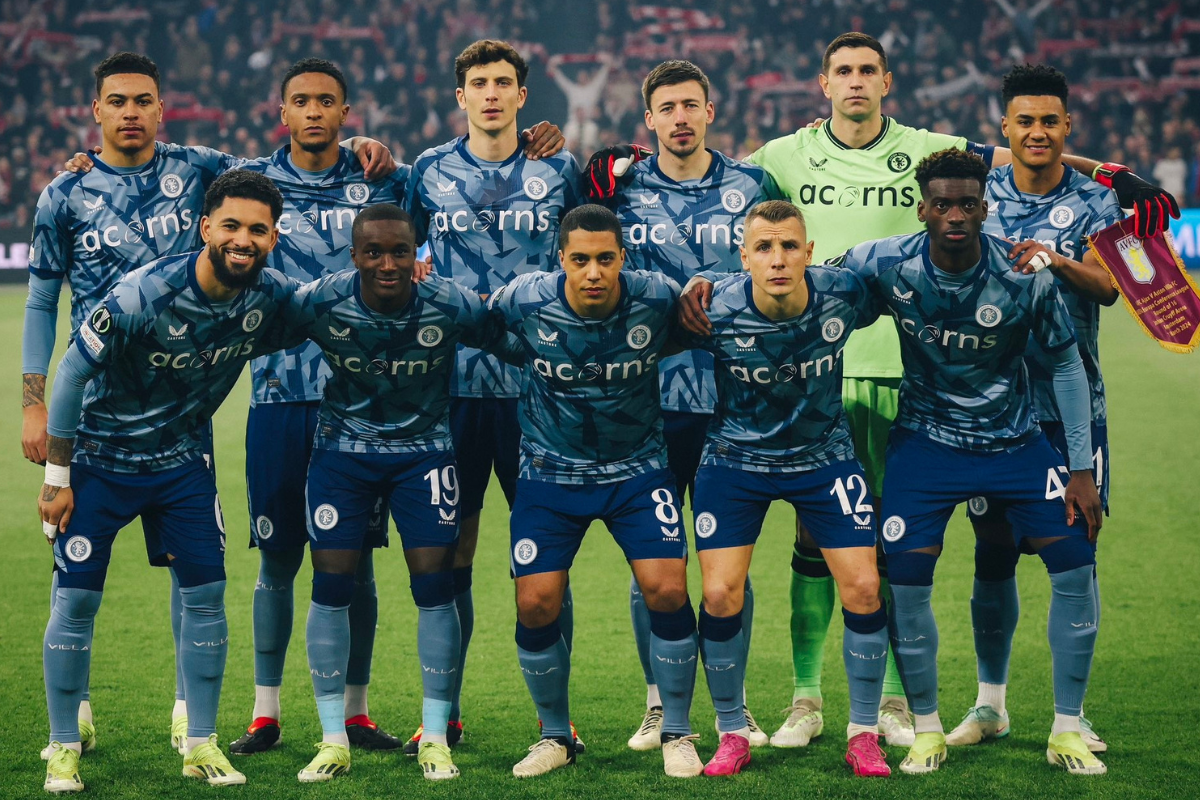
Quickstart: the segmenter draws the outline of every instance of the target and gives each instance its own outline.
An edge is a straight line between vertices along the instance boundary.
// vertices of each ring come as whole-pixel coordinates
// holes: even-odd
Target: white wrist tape
[[[1049,266],[1051,262],[1051,258],[1045,251],[1036,253],[1034,257],[1031,259],[1030,264],[1033,268],[1035,272],[1039,272]]]
[[[54,541],[58,532],[58,526],[54,523],[43,521],[42,523],[44,536],[50,541]]]
[[[63,488],[70,486],[70,467],[57,465],[48,462],[46,465],[44,481],[45,485]]]

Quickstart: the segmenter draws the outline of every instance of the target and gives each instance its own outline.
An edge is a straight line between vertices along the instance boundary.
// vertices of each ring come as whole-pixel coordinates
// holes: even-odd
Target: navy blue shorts
[[[685,492],[690,490],[694,509],[696,496],[695,481],[709,424],[713,418],[713,414],[662,410],[663,432],[666,445],[668,460],[668,467],[676,477],[676,488],[681,507],[684,499]]]
[[[1094,477],[1102,505],[1107,516],[1109,509],[1109,490],[1110,486],[1109,457],[1109,448],[1106,423],[1093,422],[1091,426],[1091,437],[1093,452],[1092,460]],[[996,521],[1005,517],[1008,505],[1003,501],[994,499],[986,494],[971,498],[967,505],[969,518],[973,520],[986,521]],[[1068,450],[1066,442],[1064,425],[1060,422],[1053,421],[1040,423],[1043,432],[1065,464],[1068,459]]]
[[[1041,432],[1034,440],[1011,452],[988,453],[950,447],[910,431],[894,428],[889,442],[885,471],[881,533],[885,554],[942,545],[947,523],[956,505],[983,495],[1007,503],[1007,516],[1013,528],[1014,543],[1019,545],[1022,539],[1087,535],[1087,522],[1078,514],[1075,525],[1066,525],[1064,493],[1070,475],[1064,461]]]
[[[71,475],[75,506],[67,531],[58,535],[54,545],[54,556],[59,575],[59,587],[102,590],[111,554],[112,545],[118,532],[140,515],[149,557],[168,554],[190,565],[223,569],[225,544],[224,523],[213,474],[204,461],[199,459],[172,469],[152,474],[128,474],[77,464],[72,466]]]
[[[520,433],[517,398],[493,398],[451,397],[449,409],[449,425],[461,479],[462,493],[459,512],[465,517],[474,516],[482,510],[486,491],[494,470],[510,509],[513,505],[516,489],[519,459]]]
[[[768,509],[773,500],[784,500],[791,504],[819,547],[830,549],[853,547],[874,547],[876,543],[874,511],[862,468],[857,461],[843,461],[810,471],[769,473],[706,465],[698,469],[694,505],[694,523],[697,551],[751,545],[757,541]]]
[[[160,567],[170,566],[166,547],[155,532],[147,529],[143,525],[149,563],[153,566]],[[216,471],[212,426],[211,419],[202,431],[202,454],[205,465],[212,471],[215,479]]]
[[[684,559],[687,554],[687,538],[675,489],[675,478],[668,469],[662,469],[621,481],[599,484],[559,484],[522,478],[518,480],[516,498],[510,518],[511,570],[515,577],[569,569],[590,524],[596,520],[602,520],[629,561],[647,559]]]
[[[307,526],[311,549],[360,550],[367,535],[369,521],[379,513],[379,498],[386,497],[404,549],[452,546],[458,538],[460,490],[453,454],[443,451],[404,454],[358,453],[314,449],[309,467],[307,490]]]
[[[305,492],[319,405],[315,403],[264,403],[251,407],[248,415],[246,443],[246,467],[248,502],[251,525],[250,546],[279,551],[303,547],[308,540],[308,531]],[[370,521],[368,543],[373,547],[387,547],[387,521],[382,497],[378,497]]]

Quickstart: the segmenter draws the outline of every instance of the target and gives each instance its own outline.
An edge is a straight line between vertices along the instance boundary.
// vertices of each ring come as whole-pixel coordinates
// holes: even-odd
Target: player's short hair
[[[767,200],[752,206],[744,218],[744,228],[748,229],[751,222],[756,219],[761,219],[769,223],[780,223],[790,219],[798,219],[802,227],[806,227],[806,222],[802,212],[797,206],[787,200]]]
[[[142,54],[125,51],[116,53],[104,59],[94,68],[94,72],[97,97],[101,95],[103,82],[107,77],[117,74],[141,74],[150,77],[154,82],[157,91],[160,86],[160,80],[159,71],[154,61]]]
[[[839,50],[845,48],[868,48],[876,52],[880,57],[884,74],[888,71],[888,63],[885,51],[881,43],[873,37],[867,34],[859,32],[848,32],[838,36],[830,42],[824,53],[822,61],[822,73],[828,73],[832,55]]]
[[[709,100],[710,81],[704,72],[692,62],[684,60],[668,60],[654,67],[647,75],[642,86],[642,94],[647,111],[651,109],[651,99],[654,92],[659,88],[666,86],[672,86],[691,81],[698,82],[703,91],[705,102]]]
[[[602,232],[607,231],[613,233],[619,248],[623,246],[623,233],[620,221],[614,212],[606,207],[595,204],[586,204],[575,208],[568,212],[560,224],[559,237],[559,250],[565,252],[569,238],[569,234],[574,230],[580,229],[589,232]]]
[[[915,176],[923,196],[927,192],[929,184],[933,179],[954,179],[961,178],[978,180],[981,194],[985,191],[989,169],[981,156],[964,150],[950,148],[933,153],[921,160],[916,167]]]
[[[359,239],[366,223],[377,221],[393,221],[408,225],[415,232],[415,228],[412,218],[405,210],[394,204],[385,203],[369,206],[356,216],[352,226],[352,243],[357,248]]]
[[[269,206],[273,222],[278,222],[283,210],[283,199],[279,190],[272,181],[260,173],[243,169],[236,169],[225,173],[215,180],[205,193],[203,214],[208,217],[228,198],[255,200]]]
[[[1050,66],[1025,64],[1015,66],[1002,79],[1002,101],[1005,108],[1017,96],[1051,96],[1058,97],[1066,108],[1069,95],[1068,81],[1064,74]]]
[[[295,62],[286,72],[281,81],[280,88],[281,98],[285,103],[287,99],[286,93],[289,82],[294,78],[300,75],[310,73],[318,73],[328,75],[336,81],[342,93],[343,102],[348,101],[348,87],[342,71],[333,63],[324,59],[309,57]]]
[[[472,68],[506,60],[515,68],[518,87],[524,86],[529,70],[528,64],[515,48],[506,42],[497,40],[486,39],[476,41],[464,49],[455,59],[455,75],[457,88],[465,88],[466,74]]]

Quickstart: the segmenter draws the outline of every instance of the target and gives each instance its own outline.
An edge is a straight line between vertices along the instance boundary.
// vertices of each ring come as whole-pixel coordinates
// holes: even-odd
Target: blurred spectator
[[[1154,168],[1152,173],[1155,180],[1165,189],[1181,201],[1186,201],[1186,181],[1188,173],[1188,166],[1182,156],[1181,147],[1171,147],[1164,158],[1160,159]]]

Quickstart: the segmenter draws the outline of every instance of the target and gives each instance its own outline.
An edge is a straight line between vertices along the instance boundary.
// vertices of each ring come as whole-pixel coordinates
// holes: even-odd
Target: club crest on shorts
[[[329,530],[337,525],[339,517],[337,509],[330,504],[322,504],[315,509],[313,517],[314,523],[316,527],[322,530]]]
[[[650,343],[651,337],[651,332],[649,327],[645,325],[637,325],[628,332],[627,337],[627,343],[631,348],[639,350],[644,348]]]
[[[986,498],[982,496],[978,496],[970,499],[968,503],[969,512],[977,516],[982,516],[988,511],[988,503]]]
[[[369,199],[370,191],[366,184],[362,183],[352,183],[345,186],[345,197],[348,202],[357,205],[362,205]]]
[[[428,347],[434,347],[442,341],[443,336],[443,332],[441,328],[435,325],[430,325],[422,328],[418,334],[418,339],[420,343]]]
[[[523,538],[516,543],[513,548],[513,558],[516,563],[523,566],[529,565],[536,559],[538,551],[536,543],[532,540],[528,538]]]
[[[65,544],[63,549],[67,558],[76,563],[86,561],[92,553],[93,547],[91,542],[86,537],[77,535],[70,538]]]
[[[731,213],[737,213],[745,209],[746,205],[746,197],[739,189],[730,189],[722,194],[721,202],[725,210]]]
[[[259,515],[255,521],[255,528],[257,536],[260,540],[265,540],[270,539],[274,532],[273,524],[271,520],[264,515]]]
[[[885,541],[890,542],[895,542],[901,539],[904,535],[906,531],[906,524],[903,518],[893,515],[886,520],[882,527],[882,535]]]
[[[258,328],[263,319],[263,314],[261,310],[257,309],[252,309],[244,317],[242,324],[244,331],[248,332],[252,332]]]
[[[714,534],[718,527],[716,518],[711,512],[703,512],[695,518],[695,525],[696,535],[701,538],[708,538]]]
[[[182,194],[184,187],[184,182],[177,174],[169,173],[160,178],[160,190],[165,197],[173,199],[178,197]]]
[[[977,323],[986,328],[991,328],[996,326],[1002,320],[1002,314],[1000,310],[997,306],[990,304],[985,304],[977,309],[975,317]]]
[[[540,177],[536,176],[532,176],[525,181],[523,187],[524,193],[529,199],[537,201],[546,197],[549,191],[549,187],[546,181]]]
[[[837,317],[833,317],[825,322],[822,328],[822,337],[828,342],[834,342],[840,339],[845,329],[844,321]]]

